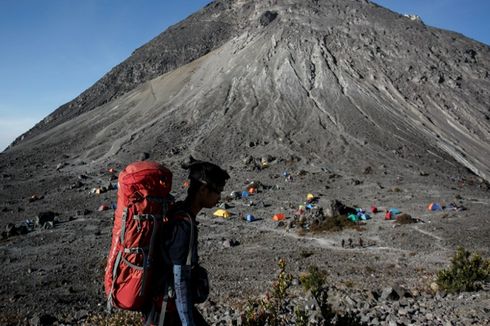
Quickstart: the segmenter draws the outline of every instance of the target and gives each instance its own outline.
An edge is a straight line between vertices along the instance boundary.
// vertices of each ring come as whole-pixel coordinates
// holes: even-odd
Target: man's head
[[[188,162],[182,164],[182,168],[189,170],[189,177],[190,183],[188,191],[188,196],[192,198],[197,198],[202,206],[203,207],[210,208],[214,206],[219,202],[221,193],[226,183],[226,180],[230,178],[227,172],[215,164],[208,162],[196,160],[191,156]]]

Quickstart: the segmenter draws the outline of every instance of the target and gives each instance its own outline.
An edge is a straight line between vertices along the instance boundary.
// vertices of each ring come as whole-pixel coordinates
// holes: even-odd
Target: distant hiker
[[[165,239],[161,249],[164,253],[170,270],[166,274],[162,273],[160,282],[164,283],[162,288],[168,290],[164,292],[163,305],[161,298],[143,310],[147,325],[207,325],[206,321],[195,307],[193,303],[201,303],[206,300],[209,289],[207,285],[207,275],[204,269],[199,266],[198,247],[198,223],[195,218],[202,208],[212,208],[219,202],[221,193],[229,176],[227,172],[216,165],[208,162],[194,160],[192,156],[189,162],[182,164],[183,168],[189,170],[189,185],[186,199],[182,202],[177,202],[168,215],[170,223],[165,227],[162,239]],[[204,288],[195,289],[196,277],[202,276],[204,272]],[[162,285],[156,284],[157,288]]]

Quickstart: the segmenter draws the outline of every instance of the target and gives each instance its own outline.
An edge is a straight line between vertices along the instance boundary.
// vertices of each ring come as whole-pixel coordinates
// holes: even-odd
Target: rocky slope
[[[28,139],[75,117],[117,98],[145,82],[192,61],[220,46],[232,36],[236,34],[240,26],[239,22],[234,17],[234,13],[226,2],[217,2],[211,4],[179,23],[172,26],[149,42],[141,47],[135,50],[131,56],[123,62],[112,69],[91,87],[74,99],[60,107],[27,132],[16,139],[12,145]]]
[[[60,109],[47,118],[46,131],[31,139],[33,144],[63,137],[80,145],[73,152],[98,152],[92,159],[120,152],[124,142],[135,138],[134,145],[150,147],[170,143],[169,147],[212,148],[232,148],[236,154],[250,149],[250,144],[261,144],[253,152],[285,151],[290,153],[307,152],[311,159],[327,160],[329,164],[359,168],[355,162],[384,159],[402,161],[412,169],[440,169],[440,164],[448,164],[448,168],[464,166],[483,178],[489,180],[490,150],[488,146],[490,127],[488,104],[490,100],[489,47],[453,33],[434,29],[364,1],[271,1],[253,2],[233,1],[215,3],[177,26],[197,25],[216,41],[202,47],[207,51],[197,51],[195,28],[172,28],[139,50],[105,78],[120,80],[122,84],[100,81],[89,91],[78,107]],[[156,60],[163,69],[150,68],[146,62],[155,54],[162,55],[162,46],[173,59]],[[215,17],[224,35],[198,25],[205,17]],[[135,84],[198,57],[199,59],[148,82],[127,93]],[[247,27],[240,30],[224,24],[232,20],[235,13],[239,13],[234,23]],[[176,30],[189,32],[192,37],[176,34]],[[142,72],[137,72],[127,65],[141,66]],[[201,55],[218,45],[222,46],[205,56]],[[85,135],[90,126],[92,134],[80,140],[80,135]],[[110,86],[116,93],[99,87],[104,84]],[[183,37],[186,41],[166,43]],[[426,167],[421,162],[436,162]],[[129,130],[126,123],[133,119]],[[186,56],[174,54],[184,51]],[[172,62],[164,65],[161,60]]]

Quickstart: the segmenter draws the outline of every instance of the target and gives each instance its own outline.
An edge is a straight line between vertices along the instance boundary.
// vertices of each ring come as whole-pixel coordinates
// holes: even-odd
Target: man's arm
[[[176,295],[176,306],[183,326],[194,325],[193,316],[193,307],[190,290],[191,276],[191,266],[181,265],[174,265],[173,268],[174,279],[174,283]]]
[[[187,259],[189,252],[191,228],[192,226],[190,221],[186,220],[176,220],[173,231],[173,240],[170,244],[169,248],[169,255],[173,265],[174,285],[176,297],[175,299],[177,308],[182,325],[194,325],[193,318],[193,308],[191,292],[191,266],[187,265]]]

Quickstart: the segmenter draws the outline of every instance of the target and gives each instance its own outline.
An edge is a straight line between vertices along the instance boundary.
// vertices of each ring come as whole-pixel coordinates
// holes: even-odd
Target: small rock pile
[[[58,214],[50,211],[44,211],[46,212],[41,212],[36,216],[32,220],[28,219],[24,221],[17,225],[13,223],[8,223],[5,228],[1,235],[2,239],[7,239],[14,236],[23,235],[33,231],[35,228],[46,229],[52,229],[58,222],[57,218]]]
[[[407,290],[400,286],[394,286],[375,291],[363,292],[347,288],[331,287],[328,291],[328,307],[333,313],[328,324],[337,325],[353,324],[358,325],[462,325],[490,325],[490,307],[475,307],[468,304],[480,297],[484,297],[490,300],[490,291],[482,291],[473,293],[449,294],[439,293],[435,294]],[[285,300],[281,315],[288,325],[297,325],[295,311],[299,308],[308,317],[307,325],[324,325],[326,321],[319,303],[310,292],[303,296],[290,297]],[[226,302],[220,303],[208,301],[198,307],[207,321],[214,325],[243,325],[243,312],[238,309],[230,307]]]

